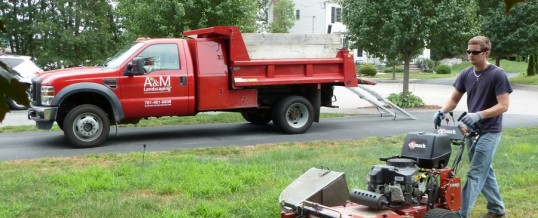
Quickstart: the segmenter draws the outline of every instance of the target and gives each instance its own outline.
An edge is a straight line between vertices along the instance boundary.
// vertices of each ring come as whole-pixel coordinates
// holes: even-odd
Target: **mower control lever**
[[[466,115],[467,115],[467,112],[463,112],[457,120],[459,122],[460,122],[462,118]]]

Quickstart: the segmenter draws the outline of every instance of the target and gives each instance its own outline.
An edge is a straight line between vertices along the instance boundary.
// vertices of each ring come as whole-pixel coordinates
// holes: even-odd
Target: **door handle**
[[[180,76],[179,80],[180,78],[180,86],[186,86],[187,84],[187,80],[186,76]]]

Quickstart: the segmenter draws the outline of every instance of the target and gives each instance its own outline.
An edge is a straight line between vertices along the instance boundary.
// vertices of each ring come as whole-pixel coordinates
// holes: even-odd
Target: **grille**
[[[31,90],[31,100],[33,105],[41,105],[40,91],[41,89],[40,81],[32,81]]]

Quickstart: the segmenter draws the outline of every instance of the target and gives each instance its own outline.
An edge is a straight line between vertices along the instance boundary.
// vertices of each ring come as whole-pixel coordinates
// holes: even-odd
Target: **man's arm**
[[[509,93],[505,93],[497,96],[497,101],[498,103],[492,107],[485,110],[479,112],[481,113],[482,119],[499,116],[500,115],[508,110],[509,106]]]
[[[454,110],[461,99],[464,93],[462,93],[454,89],[454,90],[451,96],[448,100],[445,105],[441,110],[443,112],[449,112]]]

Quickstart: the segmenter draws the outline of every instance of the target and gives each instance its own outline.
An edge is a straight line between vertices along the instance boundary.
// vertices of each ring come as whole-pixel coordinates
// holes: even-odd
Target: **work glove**
[[[437,111],[434,115],[433,118],[434,126],[435,124],[435,129],[437,129],[437,127],[441,126],[441,121],[444,120],[445,116],[445,112],[444,112],[440,110],[441,111]]]
[[[462,117],[461,121],[468,127],[473,128],[475,128],[478,123],[482,118],[482,115],[478,112],[476,113],[469,113]]]

